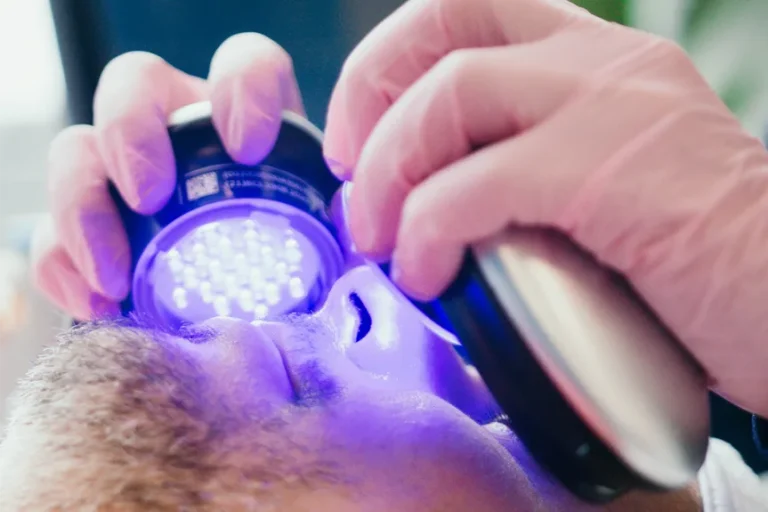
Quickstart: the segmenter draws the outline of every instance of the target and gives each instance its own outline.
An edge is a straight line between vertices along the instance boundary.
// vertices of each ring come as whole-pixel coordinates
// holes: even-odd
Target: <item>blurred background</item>
[[[110,59],[126,51],[141,50],[156,53],[184,71],[205,77],[215,48],[230,35],[245,31],[260,31],[277,41],[292,55],[310,119],[322,127],[327,101],[345,56],[372,27],[401,4],[401,0],[97,0],[0,0],[0,253],[0,428],[3,422],[6,396],[40,351],[66,323],[65,319],[33,292],[27,277],[27,258],[31,228],[46,209],[46,147],[57,131],[71,123],[88,123],[91,119],[91,100],[101,70]],[[688,50],[706,78],[752,133],[761,137],[768,114],[768,50],[768,2],[736,2],[720,0],[576,0],[580,4],[606,19],[648,30],[677,40]],[[714,398],[714,434],[733,443],[755,468],[768,469],[758,458],[750,439],[749,416]]]

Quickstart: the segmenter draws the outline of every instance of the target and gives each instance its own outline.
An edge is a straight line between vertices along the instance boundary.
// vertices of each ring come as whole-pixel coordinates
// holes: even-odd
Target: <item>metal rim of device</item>
[[[210,101],[201,101],[180,108],[171,113],[168,118],[167,125],[169,129],[177,129],[192,124],[203,121],[208,122],[212,117],[212,105]],[[322,145],[323,139],[323,134],[321,130],[307,119],[291,111],[285,110],[281,113],[282,121],[293,125],[301,129]]]

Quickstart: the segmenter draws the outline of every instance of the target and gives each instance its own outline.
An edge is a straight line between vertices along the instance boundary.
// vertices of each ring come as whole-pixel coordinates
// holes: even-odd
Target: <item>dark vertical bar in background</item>
[[[75,124],[92,122],[92,101],[99,75],[108,58],[109,38],[100,30],[103,26],[99,0],[50,0],[59,48],[63,66],[67,90],[68,110],[70,121]]]

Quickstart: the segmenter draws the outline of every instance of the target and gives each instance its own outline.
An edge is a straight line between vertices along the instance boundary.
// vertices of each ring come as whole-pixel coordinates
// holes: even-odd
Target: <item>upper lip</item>
[[[290,355],[290,351],[286,348],[286,337],[280,331],[285,327],[278,324],[262,324],[255,327],[261,329],[265,336],[274,346],[278,352],[284,369],[294,394],[299,399],[301,395],[301,387],[297,372],[297,364],[294,358]]]
[[[299,396],[300,389],[298,380],[294,369],[294,365],[291,364],[290,360],[281,344],[276,342],[270,335],[269,337],[270,341],[274,344],[280,356],[281,361],[292,389],[294,395]]]

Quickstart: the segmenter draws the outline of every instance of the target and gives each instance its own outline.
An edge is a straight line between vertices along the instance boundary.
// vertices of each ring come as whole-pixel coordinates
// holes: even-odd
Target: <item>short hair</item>
[[[0,439],[0,510],[49,511],[119,510],[252,510],[268,504],[276,490],[340,484],[338,467],[291,439],[292,424],[299,415],[296,408],[276,409],[260,403],[256,409],[217,403],[209,393],[207,377],[197,361],[169,340],[173,334],[134,323],[91,323],[60,334],[57,344],[46,351],[21,383],[12,403],[11,413],[4,439]]]

